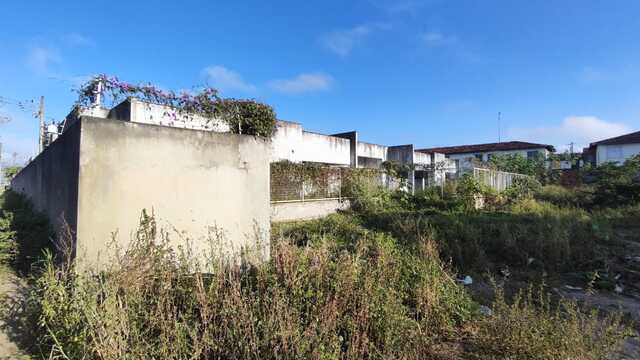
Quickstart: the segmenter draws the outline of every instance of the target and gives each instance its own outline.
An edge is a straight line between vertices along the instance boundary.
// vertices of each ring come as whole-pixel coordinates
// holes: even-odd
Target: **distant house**
[[[426,153],[441,153],[456,163],[456,168],[463,168],[471,166],[474,161],[489,161],[493,155],[508,155],[517,154],[530,159],[540,157],[545,159],[548,158],[549,154],[555,151],[553,145],[514,141],[506,142],[455,146],[420,149],[416,151]]]
[[[600,165],[608,162],[621,163],[634,156],[640,154],[640,131],[635,132],[591,143],[589,147],[584,149],[583,154],[584,161],[593,165]]]

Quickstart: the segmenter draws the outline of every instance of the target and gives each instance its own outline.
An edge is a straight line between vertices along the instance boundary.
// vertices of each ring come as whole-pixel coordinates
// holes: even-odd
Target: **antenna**
[[[501,112],[498,112],[498,143],[502,142],[501,141]]]

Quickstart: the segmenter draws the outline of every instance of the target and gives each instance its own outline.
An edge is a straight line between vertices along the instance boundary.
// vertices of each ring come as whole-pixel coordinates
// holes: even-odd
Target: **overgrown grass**
[[[0,193],[0,262],[12,266],[18,273],[27,274],[30,270],[32,264],[42,257],[42,249],[53,249],[53,234],[49,221],[45,216],[34,209],[32,203],[23,196],[10,190]]]
[[[179,249],[169,247],[169,235],[156,227],[155,218],[144,215],[130,247],[117,253],[117,261],[99,269],[79,268],[68,255],[62,264],[47,254],[40,271],[33,275],[33,288],[23,308],[22,318],[33,328],[43,357],[68,359],[177,358],[183,359],[236,358],[394,359],[399,358],[484,359],[507,358],[548,359],[568,358],[605,359],[612,355],[628,332],[617,315],[605,315],[582,311],[574,302],[562,301],[555,306],[543,292],[524,292],[512,301],[505,299],[498,285],[491,315],[480,315],[479,307],[456,279],[456,269],[494,270],[505,265],[520,267],[538,266],[544,271],[560,271],[567,268],[588,267],[599,261],[598,250],[609,234],[608,224],[636,216],[637,208],[626,208],[598,216],[608,221],[594,222],[594,214],[575,208],[563,208],[526,197],[509,203],[509,208],[502,211],[477,211],[469,209],[463,198],[450,195],[424,194],[422,200],[397,193],[373,193],[374,198],[359,197],[354,212],[336,214],[320,220],[276,225],[272,231],[271,260],[256,264],[230,264],[222,257],[193,254],[186,245]],[[19,221],[11,214],[10,239],[49,239],[48,225],[33,227],[40,235],[28,231],[29,220]],[[11,209],[33,209],[23,203]],[[461,206],[449,207],[441,205],[447,202]]]
[[[206,265],[215,269],[213,273],[205,274],[193,270],[205,265],[170,250],[166,236],[154,229],[153,219],[148,218],[130,250],[121,256],[120,263],[107,270],[76,273],[73,264],[56,268],[50,258],[31,298],[32,311],[39,314],[43,346],[52,348],[53,354],[68,358],[349,358],[415,358],[427,356],[435,345],[459,337],[461,325],[474,319],[477,307],[441,264],[430,242],[423,243],[419,252],[407,253],[397,246],[394,239],[384,234],[357,237],[347,250],[329,239],[319,239],[300,247],[283,237],[274,244],[271,261],[245,269],[214,259]]]
[[[532,286],[519,292],[512,301],[506,302],[502,287],[496,286],[496,298],[493,305],[493,315],[480,321],[476,351],[485,354],[493,354],[494,358],[517,359],[604,359],[612,358],[611,349],[626,337],[632,335],[632,331],[626,330],[621,326],[621,316],[617,314],[602,318],[596,311],[584,312],[573,302],[564,299],[555,304],[542,285],[536,289]]]
[[[169,247],[166,233],[156,230],[153,218],[145,218],[132,246],[119,256],[119,262],[106,269],[77,272],[72,262],[57,267],[49,257],[29,299],[29,311],[37,320],[41,349],[45,355],[56,358],[88,358],[111,359],[134,358],[315,358],[319,359],[474,358],[520,358],[543,359],[569,358],[602,359],[613,352],[625,334],[618,317],[605,317],[605,330],[597,325],[595,314],[582,313],[574,304],[564,303],[556,309],[547,303],[537,304],[527,298],[509,305],[499,296],[491,316],[479,315],[478,308],[439,257],[434,242],[426,237],[409,251],[388,234],[363,230],[359,224],[347,225],[348,217],[339,217],[289,226],[273,241],[271,261],[250,267],[230,265],[221,259],[212,258],[205,264]],[[297,245],[302,228],[320,235]],[[352,242],[337,243],[334,236],[352,235]],[[197,271],[203,266],[215,269],[210,274]],[[328,224],[332,222],[343,228],[332,231]]]

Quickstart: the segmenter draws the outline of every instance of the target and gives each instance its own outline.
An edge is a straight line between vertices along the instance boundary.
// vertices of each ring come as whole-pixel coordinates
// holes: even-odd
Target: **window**
[[[474,155],[477,160],[482,161],[483,161],[483,154],[479,153]]]
[[[494,154],[488,154],[487,157],[487,161],[490,161],[494,156]]]
[[[623,160],[623,150],[621,145],[610,145],[606,147],[606,156],[608,161],[619,161]]]
[[[539,152],[536,150],[532,150],[534,151],[527,151],[527,159],[535,159],[539,156]]]

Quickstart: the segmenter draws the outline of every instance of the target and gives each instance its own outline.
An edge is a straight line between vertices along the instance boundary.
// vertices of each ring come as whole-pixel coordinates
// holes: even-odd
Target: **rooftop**
[[[635,132],[607,139],[596,142],[590,144],[591,146],[598,145],[610,145],[627,144],[631,144],[640,143],[640,131]]]

